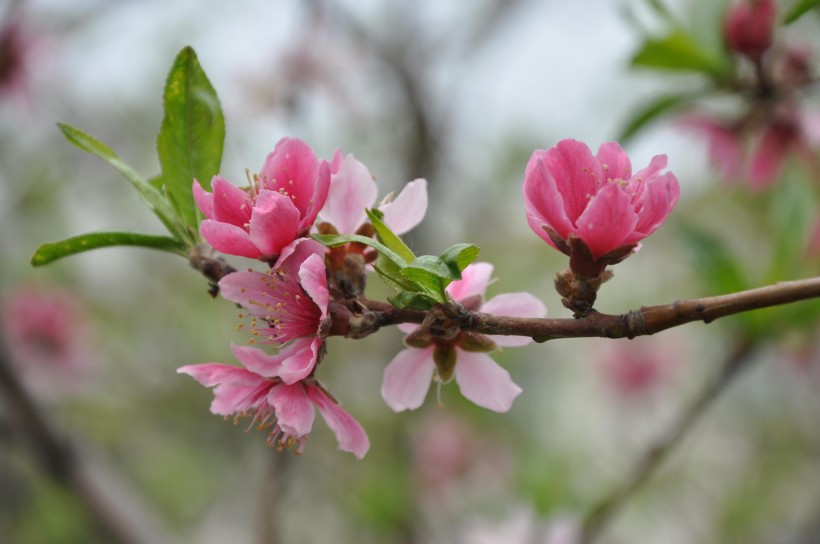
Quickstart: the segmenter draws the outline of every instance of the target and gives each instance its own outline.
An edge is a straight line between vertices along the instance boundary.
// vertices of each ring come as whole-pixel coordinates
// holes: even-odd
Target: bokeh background
[[[137,542],[222,543],[302,542],[413,543],[566,542],[592,506],[631,475],[654,441],[668,432],[734,353],[743,352],[744,370],[723,389],[660,469],[620,511],[599,541],[617,543],[820,542],[820,350],[814,306],[737,316],[711,325],[693,324],[635,341],[565,340],[504,351],[496,356],[525,390],[508,414],[487,413],[460,397],[455,386],[444,387],[440,407],[432,394],[419,411],[394,414],[379,396],[383,368],[402,347],[400,332],[388,330],[361,341],[333,338],[319,376],[366,429],[373,445],[363,461],[337,450],[332,433],[318,420],[302,456],[275,452],[261,435],[208,413],[211,393],[174,370],[184,364],[232,361],[229,344],[246,342],[231,304],[209,297],[207,282],[178,257],[132,248],[96,250],[34,270],[27,262],[37,245],[88,231],[113,229],[160,233],[162,228],[116,171],[67,143],[54,123],[65,122],[96,136],[147,177],[159,172],[155,149],[164,80],[176,52],[191,44],[221,99],[228,127],[221,175],[241,185],[283,135],[301,137],[326,159],[339,147],[369,165],[383,195],[420,176],[428,179],[431,199],[426,221],[405,238],[418,253],[436,253],[457,242],[476,243],[498,278],[488,294],[528,290],[546,302],[552,317],[569,317],[551,283],[566,262],[527,228],[520,189],[529,154],[570,136],[596,146],[617,138],[637,110],[663,92],[704,87],[701,74],[631,68],[630,61],[645,39],[669,28],[656,6],[640,0],[567,2],[526,0],[408,1],[3,0],[0,23],[17,25],[19,44],[0,53],[0,79],[14,51],[15,80],[0,89],[0,287],[8,355],[16,373],[53,428],[77,449],[102,496]],[[791,159],[777,182],[762,192],[724,182],[708,161],[707,139],[688,131],[673,116],[647,126],[624,144],[637,170],[663,152],[681,183],[682,198],[670,221],[618,269],[599,295],[598,309],[616,314],[640,307],[818,274],[818,249],[809,244],[817,208],[817,171]],[[77,493],[48,476],[30,447],[11,402],[0,413],[0,541],[23,544],[108,542]],[[727,2],[670,0],[662,3],[709,50],[722,50],[720,28]],[[816,48],[817,16],[809,14],[777,36]],[[374,299],[389,293],[374,277],[367,293]],[[800,99],[807,112],[817,105],[810,85]],[[728,94],[714,107],[735,109]]]

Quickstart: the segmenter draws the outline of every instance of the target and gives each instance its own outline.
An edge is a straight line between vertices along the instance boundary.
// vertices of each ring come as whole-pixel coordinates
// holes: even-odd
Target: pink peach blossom
[[[355,158],[352,154],[343,157],[341,151],[337,150],[330,162],[331,180],[326,202],[319,214],[322,221],[332,224],[338,233],[353,234],[368,220],[364,209],[373,208],[377,196],[377,188],[373,178],[366,166]],[[384,221],[395,234],[404,234],[413,228],[423,219],[428,203],[425,179],[417,179],[408,183],[394,200],[389,197],[377,207],[384,215]]]
[[[206,218],[199,227],[203,238],[217,250],[227,254],[258,259],[273,263],[286,248],[298,238],[307,234],[327,198],[330,176],[329,166],[325,160],[318,160],[309,146],[299,139],[283,138],[269,155],[260,173],[252,178],[248,188],[240,189],[221,177],[215,176],[212,181],[213,193],[207,193],[195,179],[193,187],[194,200]]]
[[[454,377],[463,395],[473,402],[485,408],[499,412],[507,412],[521,390],[512,380],[508,372],[497,364],[485,353],[468,350],[473,337],[463,332],[451,340],[435,339],[425,347],[410,347],[398,353],[385,369],[381,396],[394,411],[419,408],[423,402],[435,373],[440,384],[443,380],[435,360],[435,350],[454,350],[455,358]],[[515,317],[545,317],[547,312],[542,302],[529,293],[522,292],[500,295],[474,308],[482,312]],[[471,305],[476,301],[481,301],[491,278],[493,267],[488,263],[474,263],[463,271],[461,280],[452,282],[446,290],[454,300]],[[528,337],[489,336],[496,346],[523,346],[533,341]],[[419,329],[413,324],[400,327],[403,332],[411,334]]]
[[[251,317],[251,331],[257,341],[285,346],[275,355],[269,355],[259,349],[245,348],[252,350],[254,359],[276,367],[276,375],[287,384],[292,384],[310,375],[318,360],[324,340],[322,329],[328,325],[328,311],[329,299],[322,246],[310,239],[301,239],[287,255],[283,254],[279,268],[263,273],[252,271],[235,272],[223,278],[219,283],[220,291],[223,296],[247,309]]]
[[[724,40],[729,49],[755,60],[759,59],[772,46],[776,19],[776,6],[774,0],[743,0],[733,4],[727,12],[724,22]]]
[[[268,442],[282,449],[294,449],[299,454],[312,428],[315,406],[336,436],[340,450],[351,452],[359,459],[363,458],[369,448],[369,439],[360,424],[339,406],[315,380],[285,383],[278,374],[277,365],[265,365],[251,349],[233,346],[234,355],[246,368],[214,363],[184,366],[177,369],[178,373],[188,374],[205,387],[214,387],[214,399],[211,405],[211,412],[218,415],[252,419],[250,425],[271,429]]]
[[[671,173],[661,173],[668,163],[665,155],[654,156],[648,167],[633,175],[630,160],[619,144],[612,142],[601,145],[595,157],[585,144],[571,139],[561,141],[549,150],[535,150],[527,166],[523,190],[528,222],[534,232],[552,246],[570,255],[573,238],[584,243],[595,260],[626,256],[644,238],[656,230],[663,222],[678,200],[679,188],[676,177]]]

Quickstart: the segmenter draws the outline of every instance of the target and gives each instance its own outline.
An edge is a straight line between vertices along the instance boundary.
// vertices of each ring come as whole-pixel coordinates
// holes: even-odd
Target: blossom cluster
[[[336,151],[330,161],[320,160],[302,140],[283,138],[278,144],[258,173],[248,177],[248,187],[240,188],[219,176],[212,178],[210,193],[196,180],[193,187],[194,198],[204,217],[199,230],[206,242],[223,253],[263,261],[269,268],[263,272],[250,269],[229,274],[218,282],[220,295],[245,309],[252,344],[268,344],[275,349],[274,354],[254,346],[232,346],[232,352],[242,367],[215,363],[182,366],[179,370],[207,387],[214,387],[213,414],[251,419],[251,423],[269,431],[268,443],[281,449],[301,451],[312,426],[315,406],[336,435],[340,448],[362,458],[370,445],[363,427],[343,409],[314,374],[326,353],[325,341],[331,325],[331,301],[350,300],[363,295],[365,277],[377,255],[365,244],[349,243],[330,249],[311,239],[310,233],[374,235],[366,211],[377,204],[377,188],[367,167],[353,156]],[[419,408],[433,380],[440,386],[454,377],[465,397],[490,410],[507,411],[520,390],[507,373],[486,354],[500,346],[517,346],[529,343],[530,338],[490,337],[459,331],[448,336],[437,335],[422,326],[406,325],[407,347],[385,369],[382,396],[395,411]],[[547,308],[530,293],[506,294],[482,301],[494,268],[488,263],[474,263],[462,270],[462,278],[449,284],[446,291],[452,302],[470,309],[516,317],[545,317]],[[405,234],[422,220],[427,207],[426,180],[418,179],[409,183],[395,198],[389,196],[376,206],[385,225],[395,234]]]

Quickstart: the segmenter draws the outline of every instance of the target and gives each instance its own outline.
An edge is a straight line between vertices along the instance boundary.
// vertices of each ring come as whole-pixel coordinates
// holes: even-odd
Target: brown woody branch
[[[462,330],[494,335],[529,336],[539,342],[560,338],[600,337],[609,338],[629,338],[652,334],[693,321],[708,323],[719,318],[752,310],[786,304],[802,300],[820,298],[820,277],[778,283],[769,286],[718,296],[679,301],[668,304],[644,307],[621,315],[604,314],[593,310],[586,317],[550,319],[507,317],[469,311],[454,303],[439,308]],[[422,323],[428,312],[415,310],[400,309],[388,304],[364,299],[350,300],[331,305],[332,323],[329,334],[360,338],[376,332],[380,327],[404,323]]]

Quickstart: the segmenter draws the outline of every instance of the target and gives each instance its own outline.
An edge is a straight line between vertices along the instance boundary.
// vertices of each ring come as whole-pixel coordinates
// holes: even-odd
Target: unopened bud
[[[758,60],[772,46],[776,13],[776,8],[774,0],[744,0],[731,6],[728,10],[724,24],[724,39],[727,46],[731,51],[744,55],[753,60]]]

